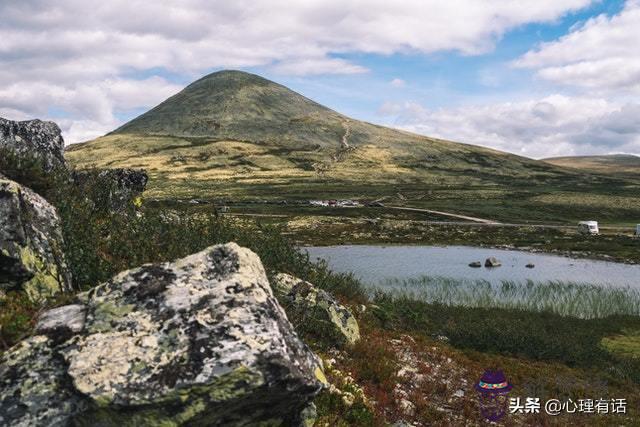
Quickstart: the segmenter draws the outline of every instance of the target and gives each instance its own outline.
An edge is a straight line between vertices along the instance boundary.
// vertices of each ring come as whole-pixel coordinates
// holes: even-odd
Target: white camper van
[[[598,222],[596,221],[581,221],[578,226],[579,232],[583,234],[588,234],[595,235],[599,234]]]

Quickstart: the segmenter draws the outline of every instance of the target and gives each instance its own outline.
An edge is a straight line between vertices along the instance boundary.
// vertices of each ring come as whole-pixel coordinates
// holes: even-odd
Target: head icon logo
[[[507,394],[512,389],[512,385],[507,380],[504,374],[501,370],[486,370],[479,381],[475,386],[478,395],[480,406],[480,410],[484,418],[490,421],[498,421],[506,415],[508,404]]]

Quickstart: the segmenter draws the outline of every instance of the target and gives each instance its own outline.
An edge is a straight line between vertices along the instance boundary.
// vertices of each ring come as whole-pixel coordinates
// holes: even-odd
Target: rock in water
[[[172,263],[144,266],[118,274],[110,281],[80,295],[76,305],[44,314],[40,330],[44,335],[35,336],[9,350],[0,360],[0,425],[76,425],[85,426],[192,425],[213,426],[266,424],[271,425],[298,425],[308,418],[309,405],[325,381],[319,360],[299,339],[273,295],[260,260],[254,253],[233,243],[213,247]],[[40,384],[34,378],[46,379]]]
[[[327,335],[339,345],[353,345],[360,339],[359,326],[356,319],[348,309],[337,302],[331,295],[309,283],[288,274],[280,273],[274,278],[274,288],[283,298],[285,306],[288,306],[294,317],[305,323],[305,327]]]
[[[474,261],[476,262],[471,262],[469,265],[469,267],[476,268],[480,268],[482,265],[483,264],[479,261]]]
[[[41,161],[46,171],[50,171],[57,167],[61,166],[66,167],[64,156],[64,142],[62,137],[60,128],[53,122],[44,122],[40,120],[33,120],[17,122],[0,118],[0,149],[8,149],[15,153],[20,157],[35,158]]]
[[[45,199],[29,189],[0,175],[0,291],[23,289],[32,301],[38,301],[58,293],[71,290],[71,278],[62,254],[63,239],[60,227],[60,221],[56,211]]]
[[[494,257],[490,257],[486,259],[485,263],[485,267],[498,267],[502,265],[501,262],[496,258]]]

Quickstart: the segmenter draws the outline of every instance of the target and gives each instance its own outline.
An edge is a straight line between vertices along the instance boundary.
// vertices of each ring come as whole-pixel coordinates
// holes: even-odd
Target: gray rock
[[[0,425],[15,427],[50,426],[61,427],[69,425],[70,414],[80,413],[88,409],[89,402],[71,388],[65,372],[65,362],[54,348],[53,340],[43,335],[37,335],[22,341],[0,357]]]
[[[40,316],[36,328],[36,333],[48,335],[74,334],[82,331],[84,327],[86,314],[84,305],[76,304],[72,304],[52,309],[45,312]]]
[[[145,170],[136,170],[132,169],[118,168],[119,169],[91,170],[74,171],[72,174],[72,180],[78,186],[86,190],[90,186],[97,187],[104,195],[106,199],[102,202],[104,207],[115,210],[120,210],[132,200],[141,195],[145,189],[148,181],[148,176]],[[87,191],[92,194],[96,194],[96,191]]]
[[[480,261],[474,261],[476,262],[472,262],[468,265],[470,266],[468,267],[479,268],[483,265],[482,264]]]
[[[502,265],[501,262],[496,258],[494,257],[490,257],[486,259],[485,263],[485,267],[498,267]]]
[[[311,403],[301,412],[300,417],[300,427],[312,427],[314,426],[318,416],[317,411],[315,404]]]
[[[63,243],[59,217],[54,207],[43,198],[29,189],[0,175],[0,290],[24,290],[32,301],[39,301],[58,293],[71,290],[71,278],[62,253]]]
[[[33,120],[16,122],[0,118],[0,149],[8,149],[22,157],[29,158],[35,158],[41,161],[46,171],[50,171],[58,167],[66,167],[64,156],[64,143],[60,129],[54,122],[45,122],[38,120]]]
[[[59,312],[45,314],[48,318],[77,317],[83,308],[87,313],[83,328],[75,327],[71,337],[61,342],[49,336],[36,336],[8,351],[0,360],[0,402],[5,425],[26,425],[132,426],[137,425],[246,425],[250,424],[299,425],[311,417],[309,406],[313,398],[323,387],[324,376],[319,359],[300,341],[273,295],[260,260],[253,252],[231,243],[215,246],[172,263],[149,265],[120,273],[110,281],[80,295],[79,300],[84,307],[62,307]],[[46,376],[46,388],[33,384],[30,379]],[[67,402],[63,409],[56,408],[61,402]]]
[[[96,177],[101,180],[105,180],[113,183],[117,189],[124,193],[139,194],[144,191],[148,180],[148,176],[145,170],[139,169],[116,168],[114,169],[108,169],[97,171],[74,171],[72,175],[74,182],[79,185],[85,185],[88,180]]]
[[[329,294],[323,290],[317,288],[310,283],[285,273],[280,273],[275,278],[273,283],[274,289],[281,297],[292,314],[305,322],[307,327],[326,333],[336,340],[337,345],[354,345],[360,338],[359,327],[357,321],[351,312],[339,303]]]

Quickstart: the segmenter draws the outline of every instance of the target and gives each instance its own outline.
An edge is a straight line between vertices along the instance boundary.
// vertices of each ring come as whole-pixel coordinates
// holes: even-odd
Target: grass
[[[478,308],[488,308],[516,309],[529,312],[552,313],[560,315],[587,319],[600,318],[616,315],[640,316],[640,290],[629,287],[620,288],[590,284],[558,281],[536,282],[529,280],[525,282],[508,281],[503,280],[498,286],[484,280],[459,280],[448,278],[423,276],[417,278],[389,280],[377,287],[378,291],[383,290],[389,294],[447,306],[458,306]]]
[[[617,356],[607,351],[601,344],[602,339],[622,333],[626,329],[640,329],[640,318],[636,316],[612,316],[596,319],[583,319],[558,315],[550,312],[538,313],[519,309],[463,307],[429,303],[404,297],[394,297],[387,294],[378,294],[373,302],[377,307],[374,313],[381,327],[396,330],[412,331],[432,337],[444,337],[454,346],[458,348],[541,361],[557,361],[572,367],[592,368],[605,371],[613,376],[610,380],[640,382],[640,364]]]

